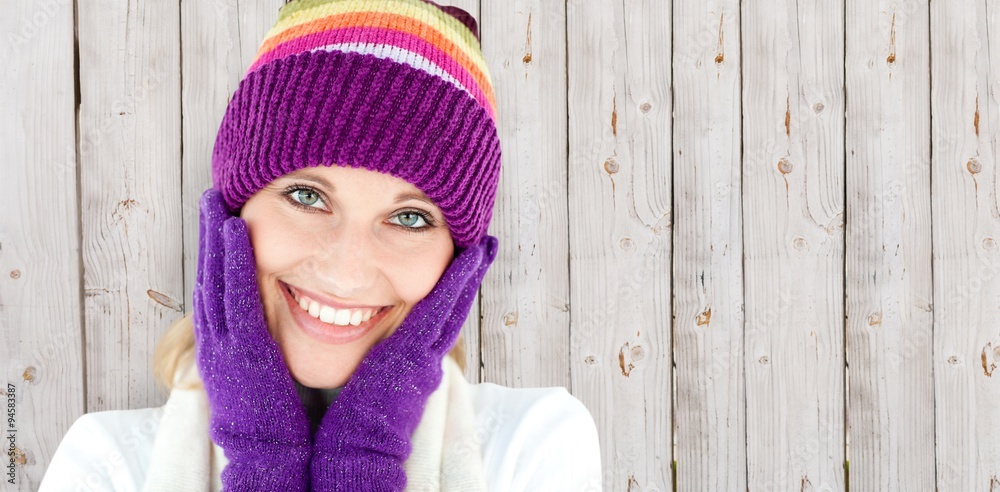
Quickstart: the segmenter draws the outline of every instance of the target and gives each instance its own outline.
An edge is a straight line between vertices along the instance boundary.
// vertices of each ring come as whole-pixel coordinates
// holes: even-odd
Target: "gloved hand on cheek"
[[[440,384],[442,376],[442,359],[454,344],[485,274],[497,253],[498,239],[486,234],[481,242],[464,249],[453,260],[430,293],[417,303],[395,332],[372,348],[327,411],[317,432],[312,450],[311,475],[312,491],[403,490],[407,484],[403,465],[411,450],[410,439],[421,417],[428,397]]]
[[[212,187],[204,193],[200,201],[199,260],[193,297],[197,363],[208,398],[210,411],[209,431],[211,439],[224,449],[229,462],[221,476],[224,490],[258,490],[305,491],[309,489],[310,429],[304,408],[295,390],[293,380],[278,346],[268,331],[256,275],[255,261],[246,222],[227,213],[221,193]]]

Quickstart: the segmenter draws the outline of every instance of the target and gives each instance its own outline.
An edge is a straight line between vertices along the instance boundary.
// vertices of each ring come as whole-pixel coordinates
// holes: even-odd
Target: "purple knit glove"
[[[246,222],[227,213],[221,193],[213,188],[204,191],[200,201],[199,262],[193,296],[197,362],[207,395],[210,409],[209,433],[213,441],[225,450],[229,463],[221,474],[224,490],[262,490],[307,491],[311,440],[309,424],[289,371],[277,344],[268,332],[257,281],[255,261]]]
[[[411,450],[410,438],[420,420],[427,398],[439,386],[442,376],[442,359],[454,344],[484,275],[497,253],[498,238],[486,235],[480,243],[466,248],[453,260],[432,291],[415,306],[395,332],[372,348],[327,411],[317,432],[312,450],[311,481],[313,491],[334,491],[403,490],[407,481],[403,465]]]

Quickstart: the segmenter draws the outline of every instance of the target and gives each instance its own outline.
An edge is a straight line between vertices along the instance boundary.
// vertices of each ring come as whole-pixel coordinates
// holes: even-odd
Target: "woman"
[[[501,163],[493,91],[480,48],[475,20],[463,11],[424,0],[298,0],[284,6],[226,110],[213,152],[213,183],[200,200],[199,259],[192,314],[171,327],[156,349],[155,371],[172,392],[162,408],[87,414],[74,423],[54,456],[41,488],[52,490],[600,490],[601,472],[596,428],[586,408],[562,388],[512,389],[489,384],[469,385],[462,376],[456,340],[478,288],[497,251],[497,238],[487,235]]]

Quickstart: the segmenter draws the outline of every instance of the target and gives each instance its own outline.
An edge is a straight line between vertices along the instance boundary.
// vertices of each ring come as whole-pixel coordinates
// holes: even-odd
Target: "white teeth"
[[[338,311],[333,308],[328,306],[324,306],[320,309],[319,318],[320,320],[326,323],[331,323],[335,321],[336,315]],[[341,322],[336,324],[342,324]]]
[[[301,296],[296,293],[294,296],[302,309],[306,311],[312,316],[319,319],[324,322],[341,326],[346,326],[348,325],[357,326],[371,318],[378,310],[369,308],[363,309],[337,309],[319,304],[305,296]]]
[[[360,324],[362,317],[364,313],[362,310],[355,310],[351,316],[350,320],[350,324],[354,326],[356,326]]]

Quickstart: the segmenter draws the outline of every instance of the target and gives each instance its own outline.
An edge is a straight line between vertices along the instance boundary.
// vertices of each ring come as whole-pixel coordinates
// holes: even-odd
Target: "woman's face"
[[[257,277],[269,331],[280,347],[293,377],[306,387],[331,388],[344,385],[373,345],[393,333],[416,304],[430,292],[453,258],[454,246],[442,212],[418,188],[399,178],[370,170],[336,166],[317,166],[298,170],[275,180],[244,203],[240,216],[247,222],[256,260]]]

